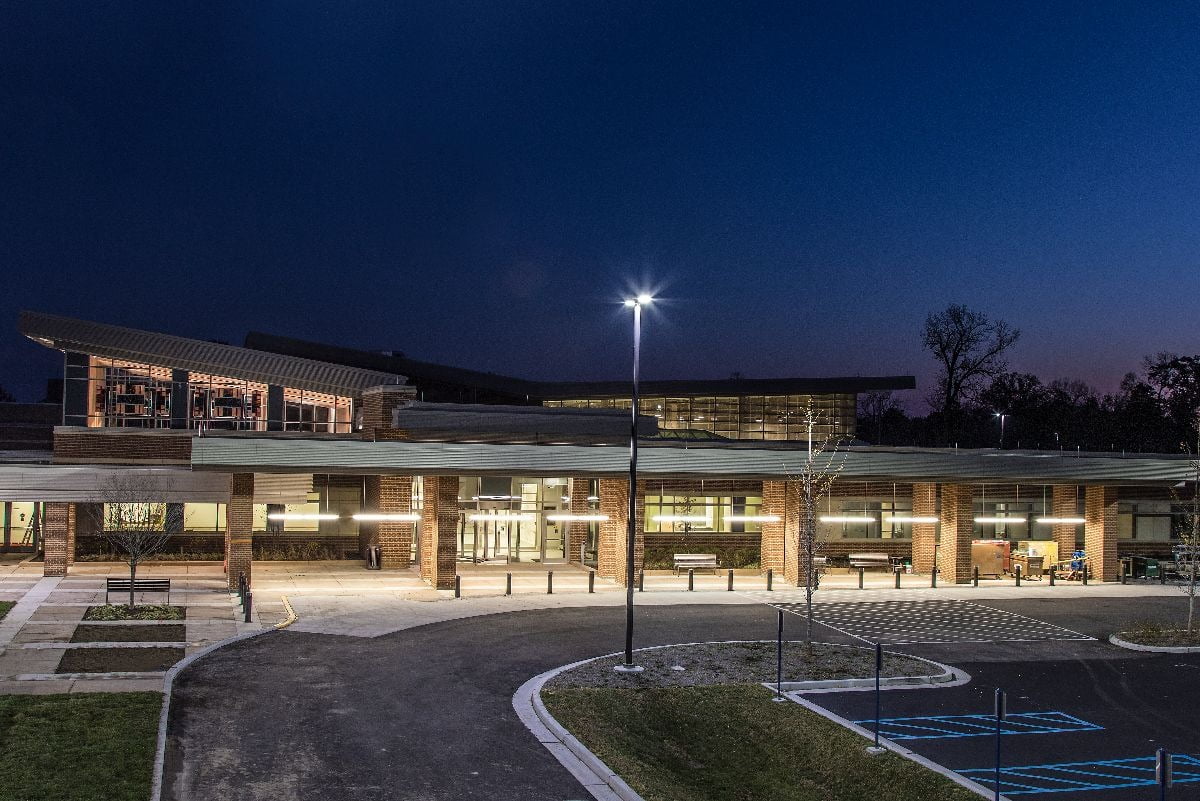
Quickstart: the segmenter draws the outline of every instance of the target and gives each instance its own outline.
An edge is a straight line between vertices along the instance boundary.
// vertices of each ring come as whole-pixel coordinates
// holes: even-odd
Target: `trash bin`
[[[377,570],[381,569],[381,550],[379,545],[369,545],[366,551],[366,565],[367,569]]]

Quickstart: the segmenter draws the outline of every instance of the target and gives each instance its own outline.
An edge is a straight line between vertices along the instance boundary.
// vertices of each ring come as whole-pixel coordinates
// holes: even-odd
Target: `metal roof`
[[[376,353],[250,331],[245,340],[247,347],[296,356],[301,355],[365,368],[391,370],[405,374],[415,383],[441,382],[534,399],[627,398],[631,392],[630,380],[574,382],[537,381],[414,360],[402,355]],[[806,377],[661,380],[642,380],[640,384],[642,396],[711,396],[811,394],[848,394],[879,390],[900,390],[916,388],[914,376],[894,376]]]
[[[223,376],[237,379],[344,396],[356,396],[369,387],[384,384],[405,384],[405,377],[397,374],[364,369],[205,341],[29,311],[21,311],[18,328],[22,334],[48,347],[109,358],[127,360],[162,367]]]
[[[192,466],[197,470],[372,474],[572,476],[618,476],[628,474],[628,447],[604,445],[523,445],[450,442],[418,442],[209,437],[193,441]],[[1189,478],[1189,461],[1181,458],[1077,456],[1031,452],[849,447],[834,457],[843,461],[841,480],[925,481],[943,483],[981,483],[1008,482],[1038,484],[1172,485]],[[797,474],[805,459],[805,450],[663,446],[644,447],[639,454],[638,473],[649,478],[709,478],[780,479]]]

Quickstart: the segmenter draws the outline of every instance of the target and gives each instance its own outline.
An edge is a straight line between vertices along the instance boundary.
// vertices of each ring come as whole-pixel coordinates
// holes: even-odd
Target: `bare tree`
[[[960,304],[951,304],[943,312],[929,314],[924,324],[923,343],[939,363],[941,370],[937,386],[930,398],[931,405],[942,413],[944,426],[950,429],[965,400],[970,398],[980,390],[985,379],[998,375],[1007,369],[1004,353],[1019,339],[1020,332],[1001,320],[992,320],[985,314],[971,310]]]
[[[884,418],[890,413],[900,411],[901,407],[892,390],[877,390],[863,393],[858,398],[858,415],[860,420],[870,425],[873,430],[874,440],[877,445],[882,439],[882,431]]]
[[[123,552],[130,569],[129,607],[135,606],[134,586],[138,565],[148,557],[162,548],[174,533],[181,529],[182,504],[168,504],[163,499],[170,490],[170,481],[139,471],[125,474],[114,474],[105,478],[100,489],[100,494],[104,502],[103,535],[113,546]]]
[[[804,566],[806,613],[805,645],[811,648],[813,623],[812,597],[817,586],[816,559],[822,545],[817,532],[816,509],[821,499],[827,496],[845,463],[845,454],[837,449],[841,438],[829,419],[817,412],[810,399],[805,411],[805,423],[808,435],[806,458],[798,472],[788,474],[789,479],[799,485],[803,508],[798,533],[798,555]],[[786,530],[784,544],[785,572],[786,570]],[[822,428],[827,432],[819,436],[816,432]]]

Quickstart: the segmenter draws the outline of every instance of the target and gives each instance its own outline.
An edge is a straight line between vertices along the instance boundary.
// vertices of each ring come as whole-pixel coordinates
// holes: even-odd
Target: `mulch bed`
[[[634,688],[756,683],[774,681],[776,677],[776,644],[772,642],[746,642],[742,643],[710,643],[659,648],[635,652],[635,662],[645,669],[639,673],[619,673],[612,668],[623,660],[619,657],[596,660],[560,674],[546,685],[553,688],[587,687]],[[814,643],[811,651],[801,642],[784,642],[783,680],[793,681],[865,678],[874,676],[874,653],[872,649],[846,647]],[[938,672],[937,668],[925,662],[897,654],[885,653],[882,676],[923,676]]]
[[[70,641],[74,643],[87,642],[183,642],[186,636],[184,625],[140,625],[136,624],[122,625],[93,625],[81,624],[76,629]]]
[[[89,606],[83,617],[83,621],[168,620],[185,620],[186,610],[184,606],[150,605],[138,605],[132,606],[117,604]]]
[[[86,648],[66,650],[55,672],[59,673],[149,672],[165,671],[184,657],[185,651],[181,648]]]

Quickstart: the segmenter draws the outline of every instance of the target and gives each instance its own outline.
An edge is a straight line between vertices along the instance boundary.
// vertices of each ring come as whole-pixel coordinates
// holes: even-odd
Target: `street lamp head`
[[[632,308],[637,305],[637,301],[633,299],[624,299],[623,305],[628,308]]]
[[[653,300],[652,296],[645,294],[639,294],[636,298],[626,299],[623,301],[625,307],[632,308],[640,306],[645,306],[651,304]]]

